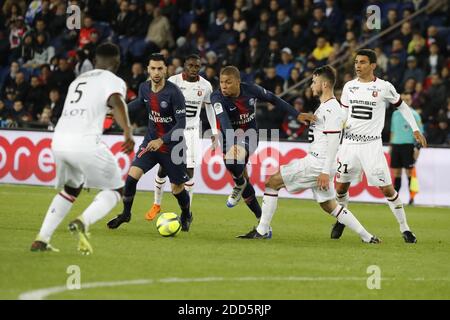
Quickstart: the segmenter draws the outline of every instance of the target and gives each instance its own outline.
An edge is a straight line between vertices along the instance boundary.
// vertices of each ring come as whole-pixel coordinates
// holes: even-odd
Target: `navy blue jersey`
[[[257,129],[255,107],[258,99],[270,103],[280,108],[285,112],[293,116],[297,117],[299,112],[293,108],[290,104],[281,99],[271,92],[257,85],[253,84],[241,83],[240,88],[240,95],[237,97],[225,97],[218,88],[211,96],[211,102],[213,106],[220,124],[223,135],[225,136],[225,130],[230,129],[241,129],[245,131],[249,129]]]
[[[144,141],[148,142],[160,138],[165,142],[158,151],[168,152],[171,148],[184,139],[183,134],[175,135],[172,139],[172,133],[178,129],[184,130],[186,126],[186,121],[185,100],[183,95],[179,88],[173,83],[166,81],[164,88],[157,93],[152,92],[150,80],[140,84],[138,96],[135,100],[128,104],[129,111],[131,112],[139,108],[146,108],[149,120],[147,132]]]

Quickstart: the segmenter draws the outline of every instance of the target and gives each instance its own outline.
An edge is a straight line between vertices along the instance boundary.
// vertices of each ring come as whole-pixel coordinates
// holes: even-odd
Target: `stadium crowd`
[[[243,81],[254,82],[278,94],[308,77],[314,68],[347,57],[337,65],[339,75],[338,88],[353,77],[353,58],[351,54],[359,45],[435,0],[387,1],[315,0],[125,0],[73,1],[51,0],[7,0],[1,2],[0,23],[0,127],[12,127],[52,129],[60,116],[69,84],[78,75],[93,68],[93,55],[97,45],[105,41],[112,41],[120,45],[122,56],[122,64],[119,74],[128,84],[127,101],[133,100],[141,82],[146,80],[147,56],[153,52],[161,52],[167,58],[169,76],[181,72],[183,67],[183,56],[196,52],[203,60],[202,74],[217,89],[219,68],[228,65],[237,66],[241,71]],[[450,144],[450,81],[449,70],[450,34],[448,4],[432,12],[426,12],[402,24],[366,46],[376,50],[378,57],[377,76],[392,82],[407,103],[421,115],[429,144]],[[306,133],[296,120],[284,115],[271,105],[261,103],[256,110],[259,128],[281,129],[281,138],[292,140],[306,140]],[[312,92],[307,83],[290,91],[284,97],[301,112],[313,112],[318,103],[312,96]],[[381,29],[370,30],[365,22],[365,7],[374,3],[381,7],[382,20]],[[66,25],[68,5],[77,5],[81,10],[81,29],[69,30]],[[146,126],[146,117],[136,113],[132,118],[136,129]],[[386,114],[386,124],[383,139],[388,142],[391,107]],[[110,118],[104,124],[107,130],[115,130]],[[205,115],[202,122],[208,129]]]

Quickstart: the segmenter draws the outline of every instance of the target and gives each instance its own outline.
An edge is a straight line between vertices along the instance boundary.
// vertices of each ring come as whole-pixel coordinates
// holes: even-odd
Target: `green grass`
[[[264,241],[235,239],[235,235],[249,231],[256,221],[243,203],[233,210],[225,207],[226,196],[195,195],[193,209],[195,217],[190,233],[180,233],[176,238],[163,238],[157,232],[154,222],[145,221],[143,215],[153,201],[152,193],[139,192],[136,198],[131,223],[113,231],[106,228],[106,221],[121,211],[121,205],[117,206],[109,216],[91,227],[93,256],[81,256],[76,250],[76,241],[66,229],[68,221],[80,214],[93,198],[96,192],[83,192],[66,219],[53,236],[52,244],[62,251],[58,253],[31,253],[29,247],[39,229],[48,206],[56,192],[53,188],[39,187],[0,185],[0,299],[17,299],[20,294],[27,291],[65,285],[69,275],[66,271],[69,265],[77,265],[81,268],[81,283],[152,279],[152,283],[105,287],[88,288],[61,292],[47,296],[50,299],[314,299],[450,299],[450,208],[407,207],[408,222],[418,237],[417,245],[405,244],[399,232],[397,223],[386,205],[351,203],[351,209],[367,229],[384,240],[381,245],[362,244],[358,237],[348,229],[340,240],[329,240],[330,227],[334,220],[321,211],[316,202],[281,199],[272,225],[274,233],[273,239]],[[371,265],[380,266],[382,279],[380,290],[369,290],[366,285],[367,269]],[[163,205],[164,211],[178,211],[175,199],[166,192]],[[211,277],[218,277],[209,281],[168,282],[160,279],[177,278],[202,280]]]

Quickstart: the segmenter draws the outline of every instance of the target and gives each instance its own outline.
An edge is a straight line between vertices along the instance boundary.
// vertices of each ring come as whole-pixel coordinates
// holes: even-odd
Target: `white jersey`
[[[207,111],[214,112],[212,109],[210,97],[212,92],[212,87],[209,81],[200,76],[198,81],[194,82],[190,82],[184,79],[184,75],[181,73],[176,75],[171,76],[168,80],[177,85],[182,92],[185,99],[186,113],[186,129],[195,129],[199,128],[201,108],[204,102]],[[210,123],[213,131],[216,130],[216,124],[214,120],[214,123]]]
[[[336,98],[332,98],[320,104],[314,114],[317,116],[317,121],[310,125],[308,139],[311,143],[309,149],[309,153],[315,157],[321,159],[325,159],[327,154],[328,146],[327,133],[337,134],[341,132],[345,119],[345,114]]]
[[[108,70],[95,69],[84,73],[78,77],[70,84],[63,108],[62,114],[55,128],[52,147],[61,150],[73,150],[81,147],[85,149],[97,145],[103,132],[103,125],[106,114],[110,110],[107,105],[107,101],[112,94],[118,93],[125,97],[126,93],[126,85],[124,81]]]
[[[391,103],[398,106],[401,102],[401,98],[394,87],[390,82],[375,78],[374,81],[364,83],[356,79],[350,81],[345,84],[342,92],[341,101],[342,106],[349,109],[345,125],[344,138],[343,143],[364,143],[376,140],[381,139],[381,135],[385,121],[385,113],[386,109]]]

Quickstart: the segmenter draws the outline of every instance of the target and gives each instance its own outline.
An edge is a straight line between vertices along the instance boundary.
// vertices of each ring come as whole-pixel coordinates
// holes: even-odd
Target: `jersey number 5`
[[[70,103],[75,103],[79,102],[82,96],[83,92],[80,88],[80,86],[87,84],[87,82],[82,82],[78,83],[75,89],[75,93],[78,94],[78,98],[77,96],[76,100],[71,100]]]
[[[368,120],[372,119],[372,112],[373,108],[372,107],[362,106],[354,105],[356,106],[352,106],[351,115],[351,117],[357,119]]]

